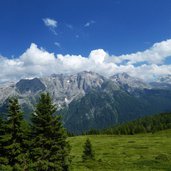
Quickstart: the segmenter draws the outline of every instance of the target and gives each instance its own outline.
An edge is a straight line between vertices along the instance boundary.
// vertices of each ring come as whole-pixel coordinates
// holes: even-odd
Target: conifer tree
[[[0,116],[0,138],[4,133],[4,121]],[[0,154],[1,154],[1,153],[0,152]]]
[[[3,162],[5,159],[5,157],[3,153],[4,153],[3,145],[2,138],[4,134],[5,130],[4,129],[4,122],[2,118],[0,116],[0,165],[1,165],[5,162]],[[0,166],[0,168],[1,168],[1,167]]]
[[[31,168],[35,171],[68,171],[69,169],[69,164],[68,160],[69,152],[69,145],[65,138],[67,138],[66,133],[63,127],[61,122],[61,118],[59,115],[55,116],[54,113],[56,112],[56,108],[53,104],[49,94],[48,93],[46,94],[41,94],[41,96],[32,117],[32,136],[33,136],[31,153],[32,163]]]
[[[23,114],[21,110],[20,106],[17,99],[15,98],[9,100],[9,105],[7,119],[1,127],[0,144],[0,170],[8,171],[9,170],[14,171],[18,171],[22,170],[22,171],[26,169],[26,153],[24,150],[24,134],[22,129],[23,115],[22,117]]]
[[[94,152],[92,148],[92,145],[89,139],[87,139],[84,145],[84,148],[82,157],[83,161],[90,159],[94,159]]]

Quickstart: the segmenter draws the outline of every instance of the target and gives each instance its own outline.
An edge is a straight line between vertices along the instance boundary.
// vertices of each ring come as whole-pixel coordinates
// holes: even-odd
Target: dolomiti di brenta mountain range
[[[162,112],[171,112],[171,76],[160,77],[153,82],[146,82],[140,79],[129,76],[127,73],[123,73],[115,74],[108,78],[90,71],[86,71],[70,75],[64,74],[53,74],[53,75],[40,78],[22,79],[15,83],[13,82],[7,82],[0,85],[0,112],[2,116],[6,112],[8,104],[8,99],[13,96],[18,97],[20,103],[25,113],[24,116],[26,120],[30,120],[31,114],[41,93],[45,92],[49,92],[53,99],[54,104],[56,104],[58,108],[57,114],[61,114],[62,116],[64,125],[68,130],[70,132],[78,134],[93,129],[100,129],[108,127],[144,116]]]

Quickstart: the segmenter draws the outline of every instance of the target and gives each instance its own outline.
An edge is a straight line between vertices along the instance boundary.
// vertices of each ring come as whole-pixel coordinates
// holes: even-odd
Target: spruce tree
[[[26,161],[26,151],[24,151],[24,134],[22,129],[23,115],[19,104],[17,99],[15,98],[9,100],[9,105],[7,119],[1,127],[1,129],[0,134],[1,132],[0,139],[0,170],[4,170],[5,171],[9,170],[16,171],[25,170],[27,166]]]
[[[33,136],[31,152],[32,163],[31,168],[35,171],[68,171],[69,169],[68,157],[69,155],[69,145],[65,138],[67,138],[66,133],[62,125],[61,121],[61,117],[58,115],[54,115],[56,111],[56,107],[53,104],[49,94],[45,93],[46,94],[41,94],[41,96],[32,117],[32,136]]]
[[[89,139],[87,139],[84,145],[84,148],[82,157],[83,161],[91,159],[91,160],[94,159],[94,152],[92,148],[92,145]]]

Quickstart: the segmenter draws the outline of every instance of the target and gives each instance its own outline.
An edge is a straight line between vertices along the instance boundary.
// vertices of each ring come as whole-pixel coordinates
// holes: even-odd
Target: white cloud
[[[69,24],[65,24],[67,25],[65,26],[71,30],[73,30],[74,26],[73,28],[73,25]]]
[[[138,52],[130,54],[122,55],[118,57],[113,56],[113,58],[111,58],[112,61],[118,64],[120,64],[124,61],[127,61],[128,64],[135,64],[139,62],[146,62],[150,64],[162,64],[166,58],[170,57],[171,55],[171,39],[168,39],[168,40],[157,43],[156,43],[150,48],[142,52]]]
[[[87,70],[96,72],[105,76],[109,76],[113,75],[117,73],[125,72],[133,76],[141,78],[147,80],[151,80],[155,77],[164,75],[171,74],[171,65],[165,63],[165,59],[169,58],[171,55],[171,39],[154,44],[151,48],[144,51],[126,55],[115,56],[109,54],[102,49],[92,50],[87,58],[80,55],[66,55],[50,53],[42,48],[39,48],[36,44],[32,43],[30,47],[20,56],[14,59],[9,59],[0,55],[0,66],[1,70],[0,75],[0,82],[9,81],[14,81],[23,78],[39,77],[49,75],[55,73],[67,73],[71,74]]]
[[[97,49],[99,50],[94,50],[90,52],[89,59],[91,60],[96,64],[102,64],[105,60],[106,57],[107,59],[108,55],[103,49]]]
[[[84,27],[88,27],[93,24],[95,24],[95,22],[96,21],[92,20],[88,22],[84,25]]]
[[[54,45],[58,47],[59,49],[61,46],[59,42],[58,42],[54,42]]]
[[[57,27],[57,23],[58,23],[56,20],[48,18],[44,18],[43,20],[44,24],[48,27],[56,28]]]
[[[43,18],[45,19],[42,19],[46,27],[47,26],[56,36],[57,34],[55,30],[56,27],[57,29],[58,23],[56,20],[48,18]]]

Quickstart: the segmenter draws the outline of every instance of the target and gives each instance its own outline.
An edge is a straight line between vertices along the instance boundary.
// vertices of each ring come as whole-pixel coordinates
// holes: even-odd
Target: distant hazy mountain
[[[167,76],[159,77],[155,82],[151,82],[150,84],[153,88],[162,89],[171,89],[171,75],[165,75]]]
[[[150,88],[150,85],[144,82],[143,80],[129,76],[127,73],[118,73],[120,74],[116,74],[110,77],[111,80],[114,81],[122,87],[128,91],[134,90],[137,89],[146,89]]]
[[[62,74],[58,75],[54,74],[48,77],[29,79],[23,79],[16,83],[8,83],[0,85],[0,113],[6,112],[5,111],[9,97],[14,96],[18,96],[19,101],[26,113],[25,118],[30,120],[30,115],[39,97],[40,93],[45,92],[50,92],[54,102],[58,107],[58,113],[62,114],[65,126],[72,132],[79,133],[94,128],[101,129],[117,123],[120,123],[138,118],[145,115],[163,112],[171,111],[171,88],[167,87],[167,89],[158,86],[159,82],[148,84],[137,78],[134,78],[125,73],[117,74],[109,78],[106,78],[96,73],[86,71],[73,75],[64,75]],[[167,81],[163,80],[160,82],[171,85],[167,78]]]

